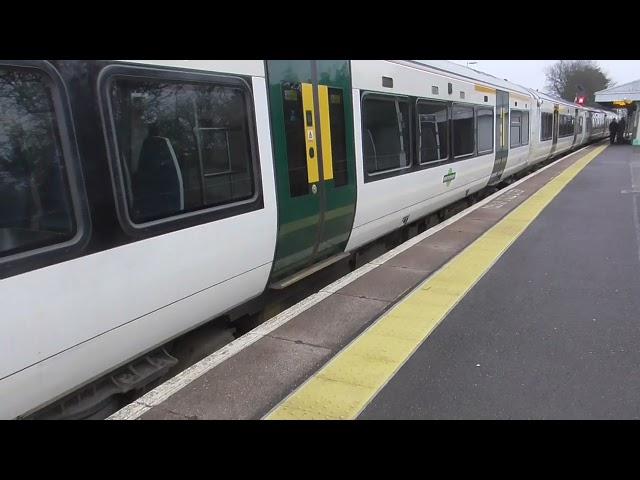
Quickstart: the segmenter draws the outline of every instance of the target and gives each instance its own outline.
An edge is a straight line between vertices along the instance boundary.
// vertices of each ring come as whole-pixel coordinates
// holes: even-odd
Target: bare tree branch
[[[551,93],[569,101],[574,101],[580,86],[584,89],[584,94],[586,98],[585,104],[595,106],[595,92],[607,88],[613,84],[609,76],[592,60],[581,60],[571,61],[561,60],[546,69],[547,90]]]

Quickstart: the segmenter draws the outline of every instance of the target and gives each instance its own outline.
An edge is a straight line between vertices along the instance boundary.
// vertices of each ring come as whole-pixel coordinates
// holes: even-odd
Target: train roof
[[[538,90],[529,89],[535,96],[539,98],[550,102],[557,103],[567,106],[579,108],[588,108],[573,102],[569,101],[557,96],[548,93],[542,92],[536,91]]]
[[[606,109],[582,105],[569,101],[557,96],[520,85],[505,79],[501,79],[493,75],[446,60],[410,60],[409,64],[424,66],[431,70],[445,72],[461,78],[478,81],[501,89],[514,91],[532,96],[538,100],[544,100],[575,108],[584,109],[588,111],[612,114],[617,115],[614,111]]]
[[[572,107],[581,109],[586,110],[592,112],[603,113],[617,115],[614,111],[602,108],[595,107],[582,105],[572,102],[566,100],[560,97],[547,93],[540,92],[530,89],[536,96],[542,99]]]
[[[482,82],[501,89],[516,91],[524,94],[531,95],[530,90],[522,86],[504,79],[499,78],[489,74],[445,60],[412,60],[411,63],[423,65],[432,69],[454,74],[460,77]]]

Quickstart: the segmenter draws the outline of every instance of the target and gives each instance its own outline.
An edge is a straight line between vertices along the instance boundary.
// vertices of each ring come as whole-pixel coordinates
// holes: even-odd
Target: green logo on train
[[[451,182],[455,179],[456,174],[457,173],[453,171],[450,167],[448,173],[444,175],[443,179],[443,183],[446,183],[447,186],[449,186]]]

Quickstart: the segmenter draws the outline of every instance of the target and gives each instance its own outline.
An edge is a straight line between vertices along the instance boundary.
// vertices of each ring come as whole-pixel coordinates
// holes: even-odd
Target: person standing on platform
[[[618,122],[614,118],[611,123],[610,121],[609,128],[610,138],[610,142],[612,145],[615,141],[615,139],[617,132]]]
[[[626,124],[626,122],[624,118],[622,118],[618,124],[617,131],[617,142],[619,143],[623,143]]]

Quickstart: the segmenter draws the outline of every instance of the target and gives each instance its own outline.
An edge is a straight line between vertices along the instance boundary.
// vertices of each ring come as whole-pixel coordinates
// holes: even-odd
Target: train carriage
[[[364,246],[540,162],[606,136],[613,113],[569,103],[449,62],[348,60],[288,61],[1,61],[0,68],[0,299],[5,311],[0,326],[0,418],[29,415],[64,398],[75,398],[84,413],[97,409],[104,400],[129,388],[114,372],[196,326],[241,307],[270,289],[283,289],[318,270],[358,252]],[[165,371],[172,358],[161,353],[147,362],[150,374],[138,381],[136,388]],[[82,396],[72,393],[87,385]]]

